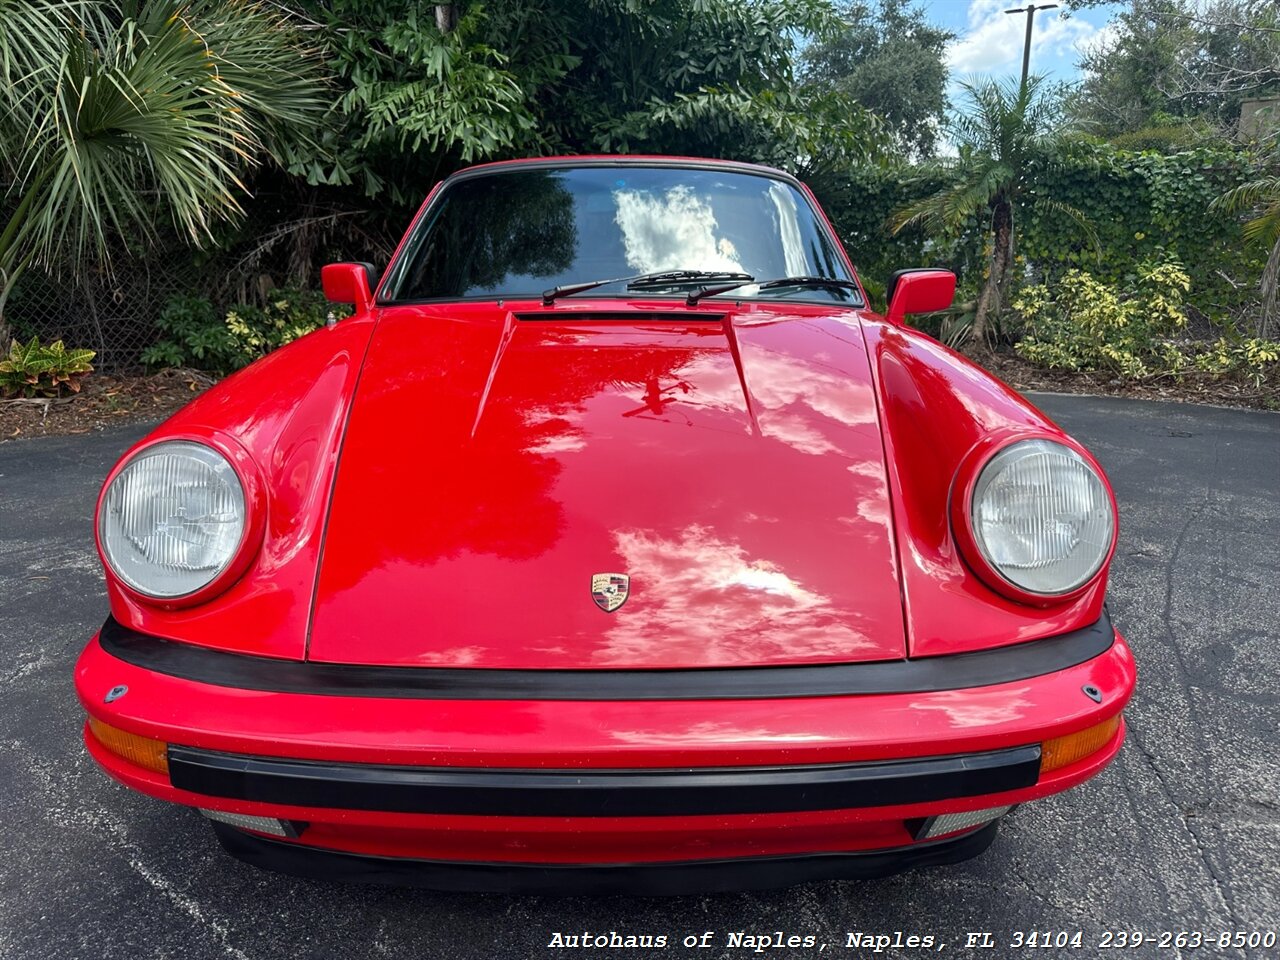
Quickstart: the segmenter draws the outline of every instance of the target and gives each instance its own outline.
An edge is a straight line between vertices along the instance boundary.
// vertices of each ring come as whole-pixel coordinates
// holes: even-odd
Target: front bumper
[[[985,849],[991,834],[980,829],[930,843],[915,843],[919,821],[942,814],[1013,805],[1067,789],[1098,772],[1121,748],[1123,724],[1101,750],[1048,774],[1039,774],[1039,743],[1096,725],[1122,710],[1136,678],[1130,650],[1103,618],[1086,646],[1044,641],[985,654],[938,658],[904,691],[887,690],[883,664],[787,669],[736,676],[712,696],[696,687],[714,678],[709,671],[676,671],[660,680],[671,698],[615,699],[620,678],[584,670],[559,679],[569,686],[558,699],[549,675],[539,674],[540,691],[501,695],[490,671],[462,671],[483,688],[441,684],[441,672],[403,668],[374,686],[358,682],[362,670],[213,654],[229,675],[209,675],[184,646],[141,638],[131,646],[111,624],[85,648],[77,668],[77,689],[89,714],[114,727],[171,744],[167,776],[129,763],[86,732],[88,749],[113,777],[142,792],[186,805],[307,824],[297,840],[269,841],[216,829],[236,855],[293,872],[304,851],[371,878],[388,874],[388,861],[415,861],[428,878],[443,864],[461,865],[471,879],[449,885],[485,890],[496,869],[547,880],[535,866],[651,866],[650,875],[674,882],[660,867],[707,863],[695,888],[713,889],[719,864],[773,861],[770,876],[870,875]],[[751,685],[780,684],[789,677],[804,681],[759,697]],[[104,693],[120,685],[128,693],[105,704]],[[872,687],[866,692],[829,693],[852,684]],[[1000,682],[981,683],[980,666]],[[1096,687],[1101,703],[1081,692]],[[1055,648],[1067,662],[1049,663]]]
[[[499,863],[460,862],[381,856],[306,847],[248,833],[214,822],[214,831],[227,853],[258,867],[305,878],[419,887],[479,893],[673,896],[777,888],[824,880],[874,879],[915,868],[957,863],[983,853],[994,840],[997,822],[952,838],[888,849],[781,856],[603,864]]]

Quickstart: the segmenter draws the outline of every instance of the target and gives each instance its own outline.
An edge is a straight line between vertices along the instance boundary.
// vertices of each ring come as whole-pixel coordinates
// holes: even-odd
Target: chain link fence
[[[6,319],[19,341],[38,336],[42,342],[62,339],[70,346],[96,350],[95,368],[107,372],[121,372],[138,366],[141,353],[161,336],[155,321],[170,297],[187,294],[208,296],[208,269],[197,264],[190,249],[178,246],[155,250],[144,259],[113,257],[110,270],[88,270],[77,276],[70,271],[51,274],[30,270],[20,279],[6,307]]]
[[[263,303],[272,289],[283,286],[318,287],[319,266],[334,259],[368,260],[384,266],[394,247],[394,238],[383,229],[370,229],[367,211],[326,208],[285,196],[259,196],[224,248],[213,252],[194,249],[175,236],[162,237],[139,257],[118,244],[108,265],[46,272],[31,269],[21,277],[5,306],[5,319],[17,339],[64,340],[68,346],[95,349],[95,369],[109,374],[139,371],[143,351],[163,337],[157,322],[168,300],[179,295],[208,298],[220,316],[237,304]]]

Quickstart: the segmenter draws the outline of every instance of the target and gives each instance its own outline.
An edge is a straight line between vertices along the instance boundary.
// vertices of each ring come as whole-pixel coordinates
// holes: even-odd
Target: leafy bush
[[[205,298],[180,296],[169,299],[156,323],[168,336],[142,353],[142,362],[150,367],[191,367],[223,373],[235,369],[234,361],[237,357],[235,345],[222,319],[218,317],[212,304]]]
[[[1034,171],[1037,193],[1070,204],[1083,212],[1094,226],[1097,244],[1087,241],[1068,219],[1050,210],[1029,215],[1020,222],[1018,251],[1044,276],[1057,279],[1073,268],[1087,271],[1099,279],[1123,287],[1137,263],[1170,259],[1180,261],[1195,290],[1197,303],[1236,313],[1258,298],[1256,284],[1266,258],[1241,242],[1241,224],[1217,211],[1206,212],[1216,197],[1249,178],[1253,159],[1247,154],[1209,145],[1171,155],[1121,150],[1106,144],[1081,144],[1078,158],[1059,167]]]
[[[270,352],[324,325],[332,312],[336,319],[348,315],[349,309],[329,303],[320,292],[288,289],[272,290],[272,299],[264,306],[245,304],[235,306],[221,319],[208,299],[193,297],[175,297],[167,303],[157,322],[167,337],[146,350],[141,359],[149,366],[186,366],[222,374],[242,368]]]
[[[81,379],[94,370],[90,363],[96,352],[86,349],[67,349],[61,339],[41,347],[38,338],[34,337],[24,344],[12,340],[8,355],[0,360],[0,397],[58,397],[66,391],[77,393],[81,390]]]
[[[1187,324],[1181,307],[1191,282],[1179,263],[1167,262],[1140,264],[1137,274],[1127,277],[1122,288],[1113,287],[1078,269],[1068,271],[1057,284],[1025,287],[1013,304],[1026,324],[1027,336],[1015,346],[1018,352],[1029,359],[1050,367],[1074,370],[1108,369],[1127,377],[1140,377],[1171,364],[1169,352],[1172,337]]]
[[[1174,261],[1142,264],[1117,287],[1103,282],[1081,270],[1069,270],[1057,284],[1026,287],[1013,303],[1026,325],[1027,335],[1014,349],[1029,360],[1053,368],[1073,370],[1108,370],[1128,379],[1161,374],[1180,376],[1195,371],[1214,374],[1244,373],[1257,385],[1280,372],[1280,342],[1226,335],[1215,341],[1192,341],[1178,335],[1187,327],[1183,304],[1192,284],[1182,265]]]
[[[1267,340],[1256,338],[1232,338],[1224,337],[1213,343],[1200,345],[1187,359],[1197,371],[1213,374],[1244,372],[1257,387],[1273,376],[1280,377],[1280,341]]]
[[[923,228],[911,225],[892,237],[887,226],[892,212],[937,190],[945,181],[942,173],[922,168],[864,165],[810,177],[810,184],[854,262],[875,308],[883,311],[886,282],[897,269],[925,266],[952,268],[969,288],[959,294],[960,299],[975,299],[983,267],[981,236],[977,217],[960,238],[930,237]]]
[[[271,351],[287,344],[323,326],[331,313],[338,320],[350,314],[350,308],[330,303],[320,292],[289,289],[272,290],[272,298],[265,306],[239,305],[228,312],[225,319],[226,328],[231,337],[237,354],[238,366],[245,366]]]

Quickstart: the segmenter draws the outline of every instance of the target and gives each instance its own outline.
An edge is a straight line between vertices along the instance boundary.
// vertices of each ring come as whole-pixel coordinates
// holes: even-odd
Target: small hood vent
[[[658,322],[695,322],[722,323],[726,315],[722,313],[697,312],[688,310],[674,311],[648,310],[598,310],[568,311],[561,309],[516,312],[513,316],[519,321],[533,321],[563,323],[570,322],[630,322],[635,323]]]

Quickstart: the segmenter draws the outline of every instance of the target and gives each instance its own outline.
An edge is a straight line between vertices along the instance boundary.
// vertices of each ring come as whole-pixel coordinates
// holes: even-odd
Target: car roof
[[[543,168],[636,166],[720,169],[765,176],[799,185],[797,178],[783,170],[763,165],[731,160],[695,157],[659,155],[565,155],[504,160],[475,165],[461,169],[447,177],[447,181],[485,173],[511,169]]]

